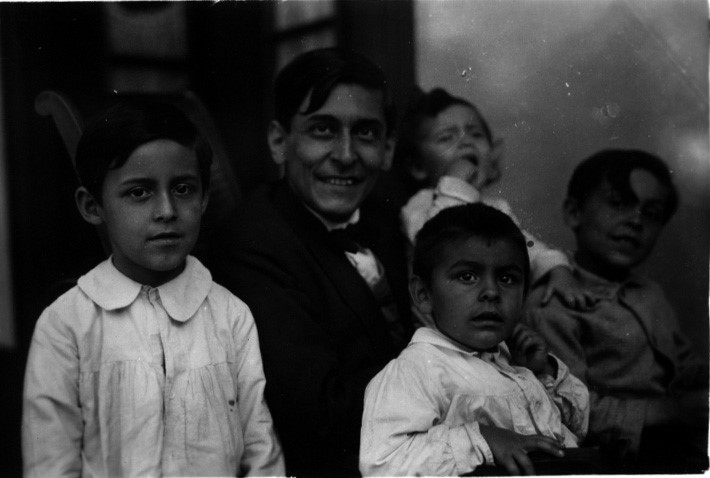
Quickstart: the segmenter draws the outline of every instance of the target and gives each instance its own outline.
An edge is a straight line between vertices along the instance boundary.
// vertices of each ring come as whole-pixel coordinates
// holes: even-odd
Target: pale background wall
[[[708,148],[708,3],[702,0],[415,0],[416,80],[426,89],[441,85],[456,94],[471,99],[488,119],[495,134],[505,139],[506,149],[502,181],[492,188],[508,200],[525,227],[546,241],[567,249],[573,247],[573,236],[562,224],[561,204],[568,179],[576,163],[601,148],[639,148],[660,155],[670,166],[681,195],[680,210],[665,229],[650,260],[641,268],[662,284],[679,313],[681,322],[700,352],[708,353],[708,261],[709,229]]]

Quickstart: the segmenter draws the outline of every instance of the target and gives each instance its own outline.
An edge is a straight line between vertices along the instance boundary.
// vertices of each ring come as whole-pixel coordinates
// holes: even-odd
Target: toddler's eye
[[[455,137],[454,133],[450,133],[446,132],[448,133],[442,133],[438,135],[434,138],[437,143],[446,143],[452,141]]]

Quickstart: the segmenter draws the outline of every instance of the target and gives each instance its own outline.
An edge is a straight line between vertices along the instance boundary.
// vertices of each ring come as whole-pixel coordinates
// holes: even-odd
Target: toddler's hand
[[[578,280],[573,275],[569,268],[563,266],[559,266],[549,271],[549,280],[540,304],[544,306],[548,304],[552,297],[556,294],[561,298],[563,304],[572,309],[581,310],[587,310],[592,308],[597,304],[597,299],[588,291],[580,287]]]
[[[512,362],[516,365],[526,367],[532,371],[535,375],[546,374],[554,377],[556,372],[549,360],[549,350],[546,342],[541,335],[532,329],[525,325],[518,323],[513,330],[511,337],[506,341],[511,352]]]
[[[564,447],[558,440],[540,435],[521,435],[511,431],[493,426],[479,425],[481,434],[488,444],[497,465],[504,467],[510,475],[535,475],[534,467],[527,453],[533,451],[542,451],[558,457],[564,456]]]
[[[479,185],[483,182],[478,178],[483,175],[482,170],[479,166],[475,165],[470,161],[466,159],[460,159],[451,163],[446,170],[445,175],[455,177],[467,182],[478,189]]]

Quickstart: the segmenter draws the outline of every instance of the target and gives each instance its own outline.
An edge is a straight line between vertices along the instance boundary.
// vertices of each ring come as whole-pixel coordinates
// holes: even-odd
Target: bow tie
[[[329,231],[329,235],[335,245],[346,252],[355,253],[361,249],[356,239],[357,233],[356,225],[350,224],[344,228],[339,228]]]

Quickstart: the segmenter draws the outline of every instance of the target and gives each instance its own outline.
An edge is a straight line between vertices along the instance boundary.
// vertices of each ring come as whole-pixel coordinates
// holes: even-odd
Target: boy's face
[[[484,162],[489,160],[492,146],[487,137],[481,119],[475,110],[465,105],[457,104],[449,107],[433,118],[425,119],[420,128],[421,139],[418,144],[421,164],[430,182],[434,184],[452,168],[455,163],[467,163],[468,167],[475,167],[475,174],[480,174],[485,171],[487,166]]]
[[[289,132],[276,122],[271,123],[269,134],[269,142],[273,159],[278,164],[285,164],[286,179],[291,187],[307,206],[328,220],[339,222],[347,220],[361,204],[372,189],[380,171],[389,169],[391,162],[394,143],[387,135],[383,93],[356,85],[341,84],[335,87],[321,108],[305,116],[297,113],[292,119]],[[308,104],[310,97],[306,97],[298,110],[303,111]]]
[[[577,243],[576,260],[584,268],[596,274],[613,280],[622,278],[628,274],[631,268],[641,263],[650,254],[663,227],[667,212],[668,191],[651,173],[643,169],[635,169],[630,173],[629,182],[635,198],[626,199],[605,180],[593,191],[581,205],[569,198],[565,205],[565,221],[575,232]]]
[[[464,349],[480,351],[490,349],[509,337],[522,312],[524,297],[525,256],[511,240],[505,239],[488,240],[475,236],[445,243],[438,251],[436,264],[432,272],[430,284],[426,284],[416,275],[410,284],[410,292],[416,306],[425,314],[431,313],[437,327],[441,332],[461,345]]]
[[[102,204],[96,206],[99,223],[105,224],[113,255],[113,262],[117,269],[130,278],[140,283],[155,286],[165,283],[176,276],[182,271],[186,257],[196,243],[199,233],[201,217],[207,203],[207,197],[203,193],[196,152],[170,140],[161,139],[147,143],[137,148],[120,168],[109,170],[102,185]]]

